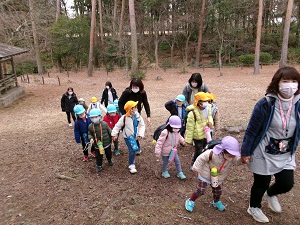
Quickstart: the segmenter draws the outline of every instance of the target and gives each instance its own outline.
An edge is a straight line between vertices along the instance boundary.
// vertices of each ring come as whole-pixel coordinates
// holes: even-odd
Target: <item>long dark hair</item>
[[[130,89],[131,89],[133,85],[139,87],[139,90],[141,93],[144,92],[144,85],[140,78],[133,78],[130,83]]]
[[[108,80],[105,84],[105,86],[109,86],[109,88],[112,88],[112,83],[109,81]]]
[[[271,93],[275,94],[279,93],[279,83],[281,79],[292,80],[297,80],[298,82],[298,89],[296,93],[294,94],[299,94],[300,92],[299,88],[300,80],[300,73],[293,67],[283,67],[279,69],[278,69],[274,75],[271,82],[268,87],[266,91],[266,93]]]
[[[192,86],[191,83],[192,81],[196,81],[197,83],[197,87],[195,88],[200,88],[202,86],[203,80],[202,82],[202,77],[200,73],[193,73],[188,81],[190,85],[191,86]]]

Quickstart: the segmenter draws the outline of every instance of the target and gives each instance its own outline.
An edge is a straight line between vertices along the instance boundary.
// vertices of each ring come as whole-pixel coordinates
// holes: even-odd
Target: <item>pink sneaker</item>
[[[83,159],[84,162],[87,162],[89,160],[88,157],[89,156],[84,156]]]
[[[95,151],[92,151],[91,154],[93,157],[96,157],[96,155]]]

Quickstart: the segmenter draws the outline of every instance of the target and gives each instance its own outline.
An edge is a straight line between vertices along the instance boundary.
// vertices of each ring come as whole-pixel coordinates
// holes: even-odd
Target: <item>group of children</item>
[[[237,140],[230,136],[225,137],[211,149],[206,150],[206,146],[213,135],[213,131],[217,128],[218,122],[218,110],[215,102],[216,98],[214,94],[207,92],[199,92],[194,95],[194,101],[192,105],[186,106],[185,104],[186,100],[184,95],[180,94],[174,99],[167,102],[164,107],[171,113],[155,144],[155,156],[162,158],[162,177],[167,179],[171,176],[168,171],[168,167],[170,163],[174,162],[177,170],[177,177],[182,180],[187,179],[183,172],[178,152],[181,146],[193,145],[195,149],[193,154],[191,168],[190,168],[198,178],[198,182],[197,189],[185,203],[186,210],[192,212],[194,207],[194,202],[199,196],[203,195],[208,184],[212,186],[213,200],[212,205],[222,212],[226,208],[220,200],[222,192],[221,184],[229,173],[229,168],[235,163],[239,163],[240,159],[239,145]],[[105,101],[106,108],[99,102],[96,97],[92,97],[90,106],[85,105],[84,99],[79,99],[79,104],[74,106],[74,111],[76,118],[74,125],[74,133],[76,142],[82,144],[84,156],[83,161],[88,161],[88,147],[91,143],[91,155],[96,157],[96,173],[98,174],[102,171],[103,155],[105,154],[109,166],[113,166],[111,145],[114,144],[114,155],[120,155],[118,139],[121,132],[129,151],[128,158],[129,171],[133,174],[137,172],[135,165],[135,158],[136,152],[140,149],[139,140],[143,138],[145,134],[145,124],[143,119],[137,110],[137,101],[127,101],[124,107],[125,114],[121,115],[116,98],[112,103],[112,95],[109,101]],[[212,185],[211,176],[211,169],[215,167],[218,174],[218,180],[217,185]]]

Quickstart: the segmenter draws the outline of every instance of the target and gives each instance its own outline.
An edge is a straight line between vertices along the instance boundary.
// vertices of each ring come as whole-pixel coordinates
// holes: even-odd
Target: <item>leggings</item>
[[[95,148],[96,158],[96,165],[98,166],[102,166],[103,160],[103,154],[100,154],[99,148]],[[104,148],[106,159],[107,157],[107,159],[109,163],[112,159],[111,145],[108,145],[110,146]]]
[[[177,151],[174,159],[174,161],[176,168],[176,169],[178,173],[182,172],[182,169],[180,160],[178,154],[178,153]],[[169,156],[162,156],[162,172],[168,171],[167,170],[169,162]]]
[[[196,191],[194,192],[190,198],[190,200],[194,201],[199,197],[202,195],[204,195],[207,187],[207,183],[205,181],[199,180],[198,183]],[[222,188],[220,184],[218,187],[212,187],[212,191],[213,197],[214,202],[218,202],[219,201],[222,194]]]
[[[193,139],[195,150],[192,160],[192,166],[193,164],[197,158],[202,152],[202,151],[206,145],[207,143],[206,139],[197,140]]]
[[[73,119],[74,122],[76,120],[75,113],[74,112],[70,112],[66,111],[68,123],[71,123],[71,115]]]
[[[250,207],[256,207],[261,208],[261,204],[262,198],[264,194],[267,191],[268,196],[272,196],[288,192],[292,189],[294,182],[294,171],[292,170],[282,170],[282,171],[276,174],[274,174],[275,180],[275,181],[270,187],[271,175],[265,175],[253,174],[254,176],[254,180],[253,185],[251,189],[250,202]]]

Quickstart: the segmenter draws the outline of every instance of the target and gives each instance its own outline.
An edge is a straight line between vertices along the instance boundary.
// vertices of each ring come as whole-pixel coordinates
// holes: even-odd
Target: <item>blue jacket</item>
[[[255,106],[250,119],[248,126],[246,130],[241,148],[241,156],[250,156],[256,148],[262,139],[264,138],[267,131],[268,130],[274,114],[275,106],[274,104],[276,99],[273,97],[269,97],[270,101],[268,103],[267,98],[263,98],[258,101]],[[298,145],[299,140],[300,118],[299,119],[300,111],[300,100],[295,105],[296,128],[292,138],[293,144],[292,143],[293,148],[292,149],[291,154],[294,154]]]
[[[78,117],[75,122],[74,125],[74,135],[76,142],[76,143],[80,143],[81,139],[83,139],[86,143],[87,139],[88,129],[89,124],[91,124],[92,123],[90,118],[88,114],[86,114],[86,122],[83,121],[83,119]]]

